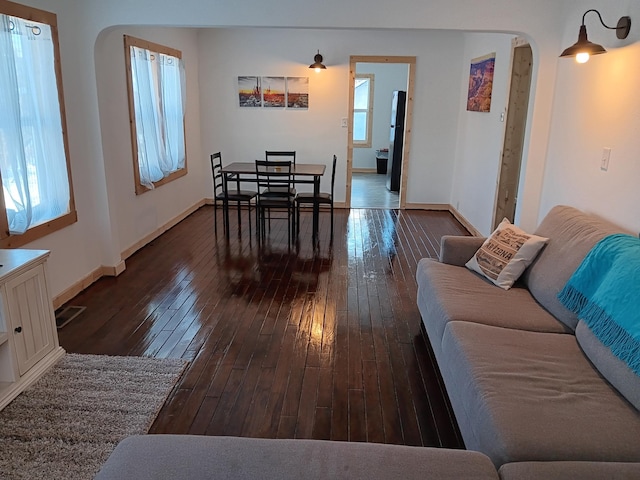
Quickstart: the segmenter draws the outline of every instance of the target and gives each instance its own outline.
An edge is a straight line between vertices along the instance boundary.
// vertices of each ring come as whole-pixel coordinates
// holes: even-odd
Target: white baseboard
[[[446,211],[450,211],[450,204],[436,204],[414,203],[405,203],[405,209],[416,210],[425,210]]]
[[[213,198],[205,198],[192,206],[134,244],[121,253],[122,260],[116,265],[112,266],[102,266],[96,269],[52,299],[54,309],[58,308],[73,298],[103,276],[117,276],[126,270],[125,260],[138,250],[152,241],[190,215],[204,205],[209,205],[213,204]],[[481,236],[480,232],[452,206],[447,204],[407,203],[404,209],[449,211],[473,236]],[[346,202],[334,202],[334,208],[346,208]]]
[[[408,203],[405,205],[405,209],[433,210],[440,211],[448,211],[474,236],[482,236],[482,234],[459,212],[450,204],[432,204],[412,203]]]
[[[121,257],[124,261],[137,251],[183,220],[201,207],[205,205],[206,201],[205,198],[156,229],[128,248],[121,252]]]
[[[104,267],[99,267],[84,277],[79,281],[75,283],[53,298],[52,302],[54,310],[60,307],[80,293],[104,275],[103,270]]]
[[[73,298],[99,279],[104,276],[117,276],[124,272],[126,268],[125,260],[138,250],[152,241],[184,219],[211,200],[211,204],[214,199],[203,199],[180,214],[170,220],[122,252],[121,253],[121,260],[114,266],[104,265],[96,269],[53,298],[52,301],[54,310],[58,308]]]
[[[474,236],[483,236],[465,217],[452,206],[449,206],[449,210],[456,219]]]

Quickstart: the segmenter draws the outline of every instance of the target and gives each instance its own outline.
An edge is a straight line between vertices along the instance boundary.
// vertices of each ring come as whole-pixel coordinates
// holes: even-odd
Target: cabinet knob
[[[22,328],[23,327],[19,326],[15,328],[14,331],[16,333],[20,333],[22,332]]]

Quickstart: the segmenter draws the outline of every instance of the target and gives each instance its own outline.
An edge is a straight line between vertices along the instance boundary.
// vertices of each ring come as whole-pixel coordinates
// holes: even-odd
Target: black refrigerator
[[[387,187],[390,191],[399,192],[403,153],[403,145],[405,117],[406,95],[406,91],[394,91],[392,101],[390,139],[389,156],[387,172]]]

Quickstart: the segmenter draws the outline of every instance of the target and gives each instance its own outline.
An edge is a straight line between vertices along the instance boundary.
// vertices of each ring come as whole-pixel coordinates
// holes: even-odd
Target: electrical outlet
[[[341,127],[343,128],[347,128],[348,126],[348,119],[346,118],[342,118],[341,121]]]
[[[604,147],[601,159],[601,164],[600,169],[603,171],[608,171],[610,158],[611,150],[612,149],[608,147]]]

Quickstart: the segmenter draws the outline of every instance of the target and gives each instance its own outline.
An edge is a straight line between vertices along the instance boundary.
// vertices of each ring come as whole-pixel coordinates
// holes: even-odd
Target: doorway
[[[529,101],[532,65],[532,50],[526,39],[517,38],[512,41],[511,77],[506,115],[505,133],[497,191],[493,225],[495,229],[502,219],[506,217],[513,223],[517,204],[518,191]]]
[[[383,56],[350,56],[350,74],[348,120],[347,183],[346,199],[347,207],[394,208],[404,209],[406,202],[406,175],[409,157],[413,103],[413,98],[416,57],[395,56],[391,57]],[[368,145],[359,145],[358,141],[354,142],[354,117],[361,116],[360,110],[354,108],[356,78],[364,75],[358,70],[358,64],[376,64],[394,66],[405,69],[406,75],[403,85],[399,85],[397,89],[406,91],[406,106],[402,148],[402,160],[401,164],[399,186],[390,191],[387,186],[388,182],[386,172],[391,165],[384,164],[384,172],[380,170],[379,158],[385,157],[385,152],[379,152],[380,149],[389,147],[389,128],[391,115],[382,114],[385,127],[384,142],[380,140],[376,143],[372,143],[370,138]],[[354,164],[354,143],[359,155],[367,148],[370,164],[363,167],[362,162]],[[391,108],[391,98],[389,98],[389,108]]]

